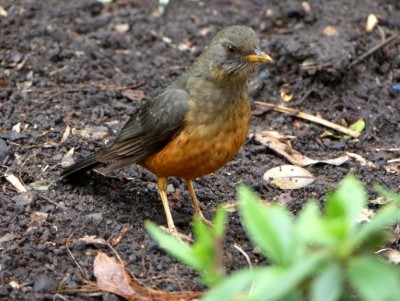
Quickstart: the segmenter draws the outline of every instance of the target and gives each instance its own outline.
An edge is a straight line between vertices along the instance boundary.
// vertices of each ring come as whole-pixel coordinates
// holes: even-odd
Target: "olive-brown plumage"
[[[183,178],[187,183],[196,214],[203,218],[193,189],[192,180],[213,172],[226,164],[237,152],[245,140],[249,129],[250,107],[247,82],[249,77],[255,70],[255,62],[269,63],[273,60],[261,51],[259,40],[253,30],[248,27],[235,25],[224,28],[216,35],[206,49],[187,71],[148,102],[128,121],[115,139],[99,151],[63,170],[61,174],[62,178],[70,176],[79,170],[93,168],[101,164],[105,165],[101,172],[111,172],[135,163],[145,167],[157,176],[159,192],[164,206],[169,230],[176,231],[169,208],[166,193],[167,177],[172,176]]]

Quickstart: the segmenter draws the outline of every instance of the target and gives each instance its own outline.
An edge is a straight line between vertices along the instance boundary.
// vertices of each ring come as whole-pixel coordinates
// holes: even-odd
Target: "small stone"
[[[34,286],[33,288],[34,292],[39,293],[51,292],[56,290],[57,286],[57,284],[54,279],[49,276],[45,274],[44,274],[36,276],[34,282]]]
[[[19,133],[13,130],[10,130],[5,133],[1,135],[1,137],[7,140],[14,141],[24,138],[25,138],[25,135]]]
[[[12,201],[16,203],[16,205],[21,206],[25,206],[30,204],[34,201],[38,199],[38,194],[34,191],[26,191],[28,192],[23,192],[17,195],[12,198]]]
[[[174,186],[172,184],[168,184],[167,187],[167,188],[166,192],[169,193],[173,193],[175,190]]]
[[[103,220],[103,215],[100,211],[100,213],[96,213],[90,214],[85,216],[86,219],[95,221],[96,222],[102,222]]]
[[[7,145],[6,141],[0,138],[0,156],[5,154],[6,153],[8,149],[8,145]]]

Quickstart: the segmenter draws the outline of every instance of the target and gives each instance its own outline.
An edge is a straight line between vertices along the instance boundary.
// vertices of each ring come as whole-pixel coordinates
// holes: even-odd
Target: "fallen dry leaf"
[[[74,158],[73,160],[74,148],[71,148],[63,157],[61,161],[61,165],[62,167],[66,167],[75,163],[75,162]]]
[[[307,186],[315,181],[316,179],[310,172],[303,168],[298,166],[292,165],[283,165],[269,169],[264,175],[263,178],[266,182],[269,182],[277,186],[282,189],[299,189]]]
[[[60,141],[60,144],[62,144],[66,141],[69,136],[71,131],[71,127],[67,124],[62,137]]]
[[[365,159],[361,156],[357,154],[348,152],[346,152],[346,155],[351,158],[355,160],[357,162],[363,166],[367,166],[374,169],[377,169],[377,166],[372,162]]]
[[[255,133],[255,140],[264,145],[285,157],[290,163],[300,166],[306,166],[315,164],[319,163],[323,163],[332,165],[339,166],[349,160],[348,155],[344,154],[336,158],[331,159],[317,160],[312,159],[305,156],[300,153],[292,148],[288,149],[288,145],[280,140],[274,137],[269,135],[265,132],[260,133]]]
[[[11,174],[5,174],[5,177],[8,182],[13,185],[16,190],[20,193],[22,192],[26,192],[27,190],[23,184],[21,182],[15,175]]]
[[[99,252],[96,257],[94,263],[94,275],[97,281],[97,286],[103,291],[111,292],[112,293],[128,299],[133,297],[137,294],[135,290],[132,286],[132,282],[129,275],[122,264],[114,258],[106,255],[105,253]]]
[[[370,199],[368,203],[376,205],[384,205],[389,203],[393,201],[389,199],[384,197],[385,196],[380,196],[375,199],[371,200]]]
[[[374,211],[372,210],[373,209],[363,208],[361,213],[358,217],[357,222],[359,223],[366,222],[370,222],[371,218],[375,215]]]
[[[100,290],[112,293],[130,300],[141,301],[191,301],[200,300],[198,299],[202,294],[202,292],[168,292],[153,290],[147,287],[141,286],[133,282],[123,264],[121,259],[107,256],[105,253],[99,252],[96,257],[94,263],[94,275],[97,281],[97,285]]]
[[[79,241],[82,241],[88,244],[102,244],[107,245],[107,242],[102,238],[97,237],[94,235],[87,235],[79,239]]]

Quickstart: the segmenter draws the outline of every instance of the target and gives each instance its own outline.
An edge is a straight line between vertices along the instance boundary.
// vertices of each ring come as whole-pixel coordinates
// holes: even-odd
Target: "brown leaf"
[[[338,166],[343,164],[349,159],[347,154],[344,154],[336,158],[331,159],[315,160],[307,157],[303,155],[294,149],[288,146],[288,144],[283,142],[279,139],[276,138],[276,134],[270,134],[267,132],[263,132],[261,133],[256,133],[255,138],[258,142],[264,144],[264,145],[285,157],[288,161],[295,165],[302,166],[306,166],[315,164],[319,163],[323,163]]]
[[[128,229],[128,225],[124,224],[121,229],[121,230],[117,236],[111,239],[110,244],[114,247],[121,241]]]
[[[137,293],[133,288],[131,284],[131,280],[129,275],[122,264],[114,258],[106,255],[105,253],[99,252],[96,257],[94,263],[94,275],[97,280],[97,284],[100,289],[120,296],[128,299],[132,297],[133,298]]]

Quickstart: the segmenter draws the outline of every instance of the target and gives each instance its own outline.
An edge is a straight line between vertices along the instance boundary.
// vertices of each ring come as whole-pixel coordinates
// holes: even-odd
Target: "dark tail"
[[[98,159],[97,159],[99,155],[98,153],[94,153],[80,161],[64,169],[60,174],[61,179],[62,179],[66,178],[75,173],[81,171],[88,170],[93,168],[99,164]]]

